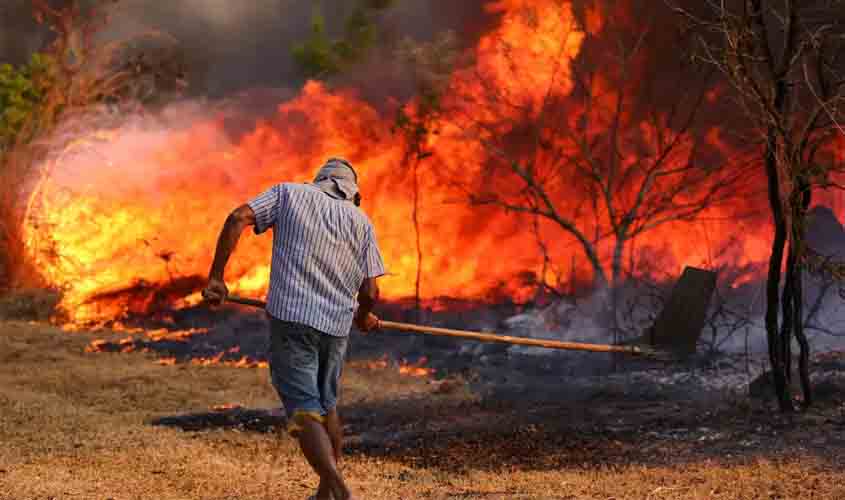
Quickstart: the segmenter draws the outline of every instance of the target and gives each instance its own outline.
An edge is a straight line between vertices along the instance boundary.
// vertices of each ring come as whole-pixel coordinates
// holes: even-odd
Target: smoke
[[[110,7],[109,22],[104,37],[122,39],[145,33],[160,32],[177,40],[187,64],[190,75],[192,94],[214,97],[224,96],[250,88],[299,88],[303,81],[290,53],[291,46],[309,34],[314,3],[294,0],[253,0],[246,2],[234,2],[230,0],[173,0],[165,2],[144,0],[120,0]],[[484,0],[449,2],[441,0],[396,2],[396,6],[382,13],[377,21],[385,44],[405,36],[424,41],[430,40],[442,30],[458,31],[468,44],[491,22],[483,7]],[[20,63],[47,41],[49,33],[32,19],[30,0],[2,0],[0,7],[0,62]],[[341,32],[344,19],[358,3],[340,0],[324,0],[318,3],[325,15],[329,34],[334,37]],[[383,82],[389,73],[380,72],[370,76]],[[70,0],[55,0],[54,5],[68,4]]]
[[[47,31],[38,25],[32,17],[30,0],[3,0],[0,4],[0,63],[6,63],[19,64],[25,61],[31,53],[43,45],[48,35]]]

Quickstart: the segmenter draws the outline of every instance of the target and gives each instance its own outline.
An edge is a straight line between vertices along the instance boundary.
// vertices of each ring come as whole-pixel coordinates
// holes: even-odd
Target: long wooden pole
[[[668,353],[644,345],[619,345],[570,342],[509,336],[485,332],[459,330],[380,320],[379,329],[388,329],[428,335],[468,339],[486,342],[493,342],[549,348],[554,349],[627,354],[632,355],[642,355],[665,358]],[[266,302],[258,300],[231,295],[226,300],[234,303],[262,308],[266,307]]]
[[[509,336],[491,333],[450,329],[379,320],[379,328],[391,329],[436,336],[443,336],[470,339],[487,342],[495,342],[555,349],[632,354],[649,354],[641,346],[633,345],[618,345],[572,342]]]

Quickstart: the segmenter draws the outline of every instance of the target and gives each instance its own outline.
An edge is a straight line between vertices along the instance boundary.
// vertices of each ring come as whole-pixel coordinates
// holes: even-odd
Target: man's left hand
[[[205,300],[222,306],[228,296],[228,289],[223,280],[211,278],[208,284],[202,292],[202,295]]]
[[[373,331],[378,329],[380,325],[380,321],[378,317],[371,313],[364,315],[357,315],[355,319],[356,325],[360,331],[365,332]]]

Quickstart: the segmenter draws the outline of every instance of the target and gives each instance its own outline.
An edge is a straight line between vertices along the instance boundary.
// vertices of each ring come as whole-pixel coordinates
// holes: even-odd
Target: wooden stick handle
[[[660,354],[647,346],[633,345],[621,345],[597,344],[538,339],[500,335],[492,333],[460,330],[432,327],[406,323],[380,320],[379,327],[383,329],[389,329],[429,335],[469,339],[486,342],[494,342],[556,349],[629,354],[640,355],[653,355]],[[226,300],[230,302],[262,308],[266,307],[266,303],[259,300],[230,295]]]
[[[242,297],[234,295],[230,295],[225,299],[229,302],[235,303],[243,305],[247,305],[259,308],[266,308],[266,302],[261,300]]]
[[[494,342],[566,350],[575,350],[597,352],[604,352],[632,354],[646,354],[645,350],[639,346],[633,345],[624,346],[618,345],[582,343],[509,336],[491,333],[450,329],[381,320],[379,324],[380,328],[391,329],[437,336],[455,337],[487,342]]]

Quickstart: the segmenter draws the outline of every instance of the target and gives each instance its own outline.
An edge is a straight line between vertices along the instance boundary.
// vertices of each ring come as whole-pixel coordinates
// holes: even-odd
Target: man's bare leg
[[[333,447],[335,462],[340,465],[342,457],[343,436],[342,423],[336,408],[329,411],[325,417],[325,425]]]
[[[334,496],[333,496],[329,487],[329,483],[321,478],[319,484],[318,489],[316,493],[316,499],[321,500],[334,500]]]
[[[329,491],[335,500],[354,500],[337,467],[333,445],[326,428],[322,423],[310,418],[302,418],[302,430],[298,433],[298,437],[302,451],[311,466],[320,477],[321,485],[318,495],[318,500],[328,500],[332,497],[321,496]]]
[[[336,409],[331,409],[325,417],[326,419],[325,426],[332,444],[336,466],[340,465],[342,453],[342,443],[343,439],[342,430],[342,423]],[[329,486],[327,482],[321,479],[317,494],[317,498],[328,498],[330,494]]]

